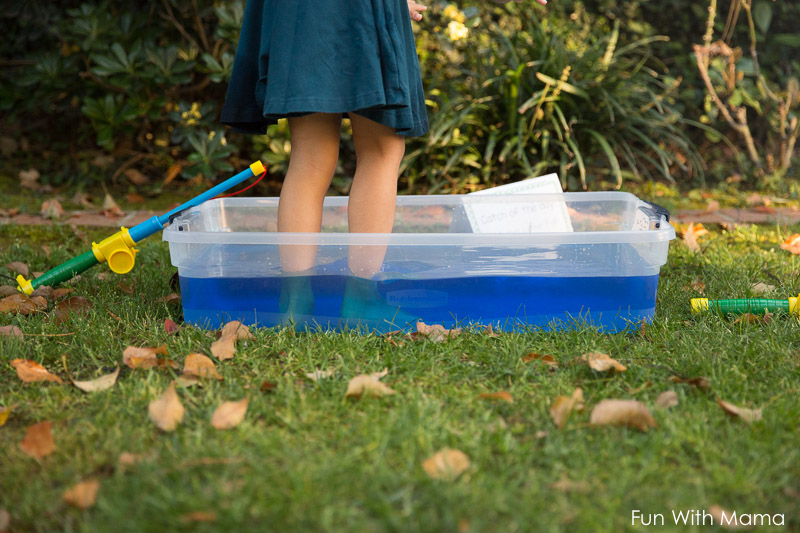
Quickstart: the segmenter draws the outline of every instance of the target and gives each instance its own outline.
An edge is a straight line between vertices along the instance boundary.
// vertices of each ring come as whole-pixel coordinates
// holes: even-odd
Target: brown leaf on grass
[[[13,325],[4,326],[0,327],[0,336],[7,336],[12,337],[24,338],[24,334],[22,332],[19,327]]]
[[[10,514],[6,509],[0,508],[0,533],[8,533],[11,520]]]
[[[12,262],[3,266],[8,269],[12,271],[27,277],[29,276],[29,269],[27,265],[21,262]]]
[[[416,322],[417,333],[427,336],[430,339],[435,342],[442,342],[445,338],[458,336],[461,333],[461,329],[447,329],[443,326],[438,324],[428,325],[420,320]]]
[[[166,343],[158,347],[140,347],[128,346],[123,353],[123,364],[133,369],[140,368],[153,368],[159,366],[159,359],[156,355],[168,355]]]
[[[604,372],[613,369],[618,372],[622,372],[626,370],[626,367],[606,354],[598,352],[593,352],[584,354],[580,357],[584,361],[594,370],[600,372]]]
[[[51,381],[59,383],[63,383],[63,381],[57,376],[51,373],[42,365],[34,361],[23,359],[15,359],[11,361],[11,365],[16,369],[19,379],[28,383],[32,382]]]
[[[109,374],[104,375],[94,380],[84,381],[75,381],[70,378],[74,386],[86,392],[97,392],[109,389],[115,385],[121,368],[117,366],[115,371]]]
[[[120,217],[124,215],[124,213],[109,193],[106,193],[101,210],[102,214],[109,218]]]
[[[639,393],[649,388],[653,385],[651,381],[647,381],[637,387],[634,388],[628,387],[630,395],[634,395]]]
[[[148,177],[138,170],[133,168],[127,168],[122,174],[133,184],[139,186],[146,185],[150,181]]]
[[[669,390],[661,393],[658,397],[656,401],[656,405],[660,408],[664,409],[672,407],[677,406],[679,402],[677,392]]]
[[[527,363],[535,361],[540,361],[547,366],[553,368],[557,368],[558,364],[557,360],[551,355],[531,352],[523,356],[523,361]]]
[[[14,408],[14,406],[12,406],[4,407],[0,406],[0,427],[2,427],[6,422]]]
[[[170,304],[177,303],[181,303],[181,296],[176,293],[172,293],[168,295],[157,299],[156,302]]]
[[[317,381],[331,377],[334,373],[334,370],[321,370],[317,369],[313,372],[309,373],[305,373],[306,377],[312,381],[316,382]]]
[[[36,312],[39,308],[36,303],[27,295],[20,293],[15,293],[0,300],[0,313],[10,313],[15,314],[28,315]]]
[[[708,230],[704,228],[702,224],[696,224],[690,223],[683,233],[682,238],[684,242],[691,251],[696,252],[700,252],[701,248],[697,240],[702,236],[708,233]]]
[[[443,448],[427,459],[423,462],[422,467],[428,476],[433,479],[448,481],[454,481],[470,467],[470,461],[468,456],[458,449]]]
[[[563,478],[549,485],[551,489],[561,492],[574,493],[587,493],[592,489],[588,482],[584,481],[573,481],[566,478]]]
[[[184,408],[176,392],[174,383],[171,383],[167,389],[160,397],[149,404],[148,410],[151,421],[160,429],[164,431],[174,431],[184,418]]]
[[[704,282],[702,280],[698,279],[694,279],[691,284],[691,288],[700,294],[703,295],[705,294],[706,286]]]
[[[560,396],[556,397],[551,405],[550,412],[551,417],[558,428],[562,429],[566,423],[572,411],[581,411],[584,407],[583,393],[581,388],[576,388],[573,392],[570,397],[564,396]]]
[[[174,334],[180,331],[182,329],[179,325],[169,318],[165,318],[164,327],[165,331],[169,334]]]
[[[51,219],[55,220],[59,219],[65,215],[65,211],[59,202],[55,199],[51,199],[43,202],[40,209],[40,212],[43,217],[47,219]]]
[[[185,388],[189,388],[196,385],[196,386],[203,387],[203,382],[199,377],[192,375],[181,375],[176,378],[175,381],[177,384]]]
[[[57,324],[63,323],[69,318],[71,314],[80,315],[87,315],[93,306],[92,302],[86,298],[79,296],[74,296],[65,299],[56,304],[54,312],[54,318]]]
[[[776,287],[762,282],[758,282],[750,287],[754,294],[758,295],[762,295],[771,293],[775,291]]]
[[[0,298],[4,298],[12,295],[19,294],[19,292],[16,287],[14,287],[6,285],[0,285]]]
[[[244,419],[248,407],[249,399],[245,398],[239,401],[231,401],[223,402],[214,412],[211,418],[211,424],[215,429],[222,430],[232,429],[241,423]]]
[[[76,192],[70,200],[73,203],[89,208],[93,208],[94,206],[91,201],[91,197],[88,193],[84,192]]]
[[[22,451],[27,455],[36,459],[40,459],[52,453],[57,449],[51,431],[52,424],[48,420],[28,426],[25,436],[20,444]]]
[[[273,382],[266,380],[264,381],[263,381],[260,387],[260,391],[263,393],[268,393],[272,392],[277,388],[277,384]]]
[[[714,212],[719,210],[720,209],[720,205],[719,201],[715,200],[712,200],[708,202],[708,203],[705,210],[707,212]]]
[[[734,531],[750,529],[749,525],[740,524],[740,516],[733,512],[725,509],[718,505],[711,505],[708,509],[708,514],[713,518],[713,524],[719,525],[723,529]]]
[[[357,375],[349,381],[345,395],[347,397],[359,398],[365,395],[367,396],[378,397],[396,394],[395,391],[380,381],[380,378],[386,375],[387,371],[386,371],[364,375],[366,374]]]
[[[180,522],[184,524],[199,523],[208,523],[215,522],[217,518],[215,511],[195,511],[188,513],[184,514],[179,517]]]
[[[747,423],[757,421],[762,419],[763,409],[752,409],[739,407],[723,400],[717,399],[718,405],[728,414],[732,416],[737,417]]]
[[[231,321],[222,328],[221,337],[229,335],[234,335],[237,340],[255,340],[255,338],[250,331],[248,326],[244,325],[238,321]]]
[[[214,362],[208,357],[199,353],[190,353],[186,358],[184,363],[183,374],[189,376],[195,376],[201,378],[212,378],[218,380],[222,380],[223,378],[217,371]]]
[[[734,320],[734,324],[740,323],[751,324],[766,324],[770,322],[774,317],[774,313],[766,312],[762,315],[747,312],[742,314]]]
[[[645,405],[635,400],[623,400],[611,399],[601,401],[594,407],[590,416],[590,424],[594,426],[609,425],[620,425],[632,427],[646,432],[650,427],[657,427],[656,422]]]
[[[711,387],[710,382],[711,381],[704,377],[684,378],[677,376],[672,376],[667,380],[676,383],[683,383],[691,385],[703,390],[709,390]]]
[[[233,334],[229,334],[221,337],[212,343],[210,348],[211,354],[221,361],[232,359],[235,353],[235,348],[236,336]]]
[[[478,397],[482,399],[493,400],[497,400],[509,403],[514,403],[513,397],[509,392],[505,391],[498,391],[500,392],[488,393],[481,393]]]
[[[180,163],[175,163],[170,166],[165,175],[162,185],[166,186],[172,182],[181,172],[183,169],[183,165]]]
[[[19,173],[20,186],[27,189],[34,190],[38,190],[42,187],[38,182],[40,175],[39,171],[32,168],[27,170],[21,170]]]
[[[784,241],[781,245],[781,249],[788,251],[793,254],[800,255],[800,234],[793,234]]]
[[[136,454],[129,452],[123,452],[119,454],[117,461],[117,468],[124,470],[133,466],[143,461],[144,458],[142,454]]]
[[[90,479],[78,483],[63,493],[62,498],[64,502],[71,506],[81,510],[85,510],[92,507],[95,503],[100,484],[99,480],[95,479]]]

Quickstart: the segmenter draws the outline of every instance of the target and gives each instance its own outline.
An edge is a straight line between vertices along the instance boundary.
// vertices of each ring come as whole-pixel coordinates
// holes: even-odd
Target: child
[[[405,137],[425,135],[429,128],[416,49],[410,19],[419,21],[427,8],[411,0],[291,0],[248,0],[233,70],[221,121],[239,131],[263,134],[279,118],[288,117],[292,151],[279,202],[278,230],[282,232],[319,232],[321,228],[322,206],[338,161],[341,121],[344,114],[351,120],[357,165],[349,196],[348,211],[349,231],[356,233],[388,233],[392,231],[399,167],[405,152]],[[351,273],[362,280],[348,282],[343,315],[365,313],[364,305],[379,304],[368,280],[381,269],[385,247],[351,247],[348,260]],[[279,307],[291,316],[313,314],[313,296],[308,275],[287,276]],[[316,247],[294,245],[281,248],[281,265],[284,273],[310,274],[315,262]],[[350,294],[360,301],[354,308]]]

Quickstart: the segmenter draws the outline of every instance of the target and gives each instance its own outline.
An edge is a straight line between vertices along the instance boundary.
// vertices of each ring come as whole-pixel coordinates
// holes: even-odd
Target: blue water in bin
[[[417,318],[428,324],[441,324],[448,328],[481,324],[505,331],[517,331],[535,327],[550,329],[572,328],[586,324],[611,332],[621,331],[644,320],[650,322],[654,314],[658,275],[620,277],[567,277],[489,276],[433,279],[390,279],[374,282],[383,310],[376,315],[342,319],[340,315],[347,279],[344,275],[317,275],[309,277],[314,302],[313,313],[292,318],[299,329],[320,327],[324,329],[361,328],[383,332],[401,329],[411,330]],[[280,313],[279,302],[282,281],[280,277],[196,278],[180,276],[185,321],[202,327],[216,328],[227,321],[238,320],[249,325],[272,327],[286,322],[286,317]]]

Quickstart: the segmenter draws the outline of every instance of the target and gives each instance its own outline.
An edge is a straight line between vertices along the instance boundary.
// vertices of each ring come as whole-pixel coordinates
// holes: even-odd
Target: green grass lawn
[[[672,242],[668,264],[661,270],[656,319],[643,330],[608,335],[586,328],[574,331],[487,335],[477,328],[441,342],[353,334],[297,333],[290,330],[257,330],[254,341],[240,342],[234,359],[215,363],[224,380],[177,390],[186,414],[176,431],[162,432],[149,419],[147,406],[167,388],[179,371],[122,368],[114,388],[90,394],[71,386],[60,362],[63,354],[74,376],[86,380],[114,370],[127,346],[167,346],[170,358],[181,364],[189,352],[209,353],[215,335],[190,327],[170,336],[164,329],[164,319],[180,320],[180,308],[157,300],[173,292],[168,248],[155,237],[143,243],[135,270],[125,278],[96,279],[105,266],[83,274],[70,296],[83,296],[94,304],[88,312],[57,320],[55,312],[0,316],[0,325],[17,325],[26,337],[0,337],[0,407],[14,407],[0,431],[0,507],[10,514],[10,531],[457,531],[641,531],[649,528],[631,525],[633,510],[665,516],[665,531],[715,531],[711,526],[675,526],[671,512],[717,506],[740,513],[783,514],[785,526],[760,529],[800,531],[800,327],[796,318],[777,315],[763,324],[690,314],[688,304],[702,282],[709,297],[753,297],[752,285],[761,281],[776,288],[765,296],[786,297],[800,292],[800,259],[779,248],[780,242],[800,228],[745,228],[726,232],[718,229],[700,239],[703,253],[691,253],[681,241]],[[0,265],[20,260],[42,272],[89,248],[71,229],[0,226]],[[610,398],[639,400],[648,407],[659,426],[646,432],[626,427],[591,427],[588,414],[599,401]],[[445,446],[463,451],[471,466],[455,481],[431,480],[421,464]],[[385,369],[393,396],[355,400],[344,397],[351,377]],[[57,450],[42,459],[31,458],[19,447],[29,425],[50,420]],[[223,432],[210,426],[211,414],[221,402],[246,397],[250,404],[243,423]],[[586,410],[574,413],[563,429],[557,429],[549,413],[554,397],[571,394],[576,387],[583,388]],[[96,503],[84,512],[67,505],[61,497],[68,488],[87,478],[100,480]],[[66,382],[22,383],[9,362],[17,358],[35,360]],[[581,354],[603,351],[628,367],[623,373],[598,373],[579,361]],[[763,419],[750,423],[728,415],[716,404],[718,398],[746,408],[763,408]],[[657,409],[656,398],[668,389],[677,392],[678,406]],[[525,362],[530,352],[552,355],[559,364],[553,371],[539,361]],[[672,376],[708,378],[710,390],[669,380]],[[510,392],[514,403],[479,398],[480,393]],[[314,382],[304,376],[315,369],[334,370],[333,377]],[[99,240],[109,232],[85,230],[84,239]],[[140,456],[133,464],[120,464],[123,452]],[[265,380],[276,386],[261,392]]]

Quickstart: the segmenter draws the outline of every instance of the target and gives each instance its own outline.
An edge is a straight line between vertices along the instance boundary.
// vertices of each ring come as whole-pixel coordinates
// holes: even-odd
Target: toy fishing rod
[[[17,276],[18,290],[28,295],[40,286],[53,286],[66,281],[100,263],[107,262],[111,270],[118,274],[126,274],[134,267],[135,255],[138,251],[134,245],[153,234],[163,230],[165,224],[170,223],[172,218],[187,209],[198,205],[217,196],[251,177],[264,175],[267,171],[261,161],[257,161],[247,169],[219,184],[170,211],[160,216],[155,216],[129,229],[121,227],[120,231],[98,243],[92,243],[92,249],[63,263],[35,279],[27,280],[21,275]],[[236,193],[245,191],[248,187]]]
[[[719,299],[715,300],[704,298],[695,298],[691,299],[691,307],[693,313],[699,313],[707,311],[714,311],[723,314],[757,313],[776,312],[787,312],[791,314],[800,315],[800,295],[797,297],[791,297],[787,299],[764,299],[760,298],[752,299]]]

